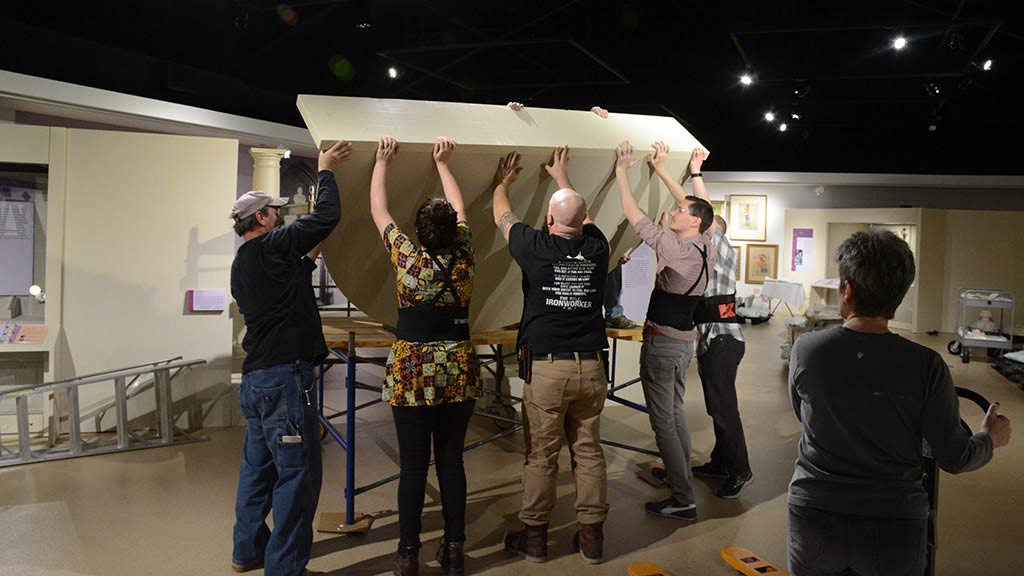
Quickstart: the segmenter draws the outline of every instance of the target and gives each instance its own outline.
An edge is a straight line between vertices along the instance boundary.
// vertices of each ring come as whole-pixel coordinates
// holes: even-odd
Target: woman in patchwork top
[[[480,365],[469,336],[468,311],[473,284],[474,254],[461,191],[447,163],[457,144],[448,138],[438,138],[432,152],[446,199],[432,198],[425,201],[416,214],[416,236],[419,246],[399,229],[387,209],[386,170],[398,153],[398,145],[392,137],[381,138],[371,182],[371,212],[396,271],[399,313],[396,335],[386,366],[383,399],[391,404],[398,438],[401,470],[398,498],[400,529],[399,552],[393,564],[394,575],[405,576],[418,574],[419,537],[432,438],[445,527],[436,557],[447,575],[464,575],[466,484],[462,455],[467,426],[480,391]]]

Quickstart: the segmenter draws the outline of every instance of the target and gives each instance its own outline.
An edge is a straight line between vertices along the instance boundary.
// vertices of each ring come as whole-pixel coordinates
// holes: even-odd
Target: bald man
[[[507,190],[520,173],[519,156],[513,152],[501,160],[496,176],[493,202],[495,222],[508,242],[511,254],[523,272],[524,303],[517,344],[524,387],[524,420],[526,424],[526,461],[523,477],[523,503],[519,515],[522,525],[505,533],[505,547],[536,563],[547,560],[548,523],[556,500],[556,481],[563,434],[568,440],[575,480],[578,529],[574,541],[586,563],[596,564],[603,561],[603,525],[608,511],[605,457],[599,440],[599,422],[608,388],[604,351],[607,347],[602,310],[609,255],[609,242],[589,218],[585,200],[574,191],[568,177],[569,147],[556,148],[552,163],[545,167],[559,187],[550,200],[544,229],[539,231],[519,221],[511,209]]]

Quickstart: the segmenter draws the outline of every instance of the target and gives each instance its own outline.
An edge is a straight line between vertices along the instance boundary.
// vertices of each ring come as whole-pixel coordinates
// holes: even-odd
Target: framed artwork
[[[746,275],[745,282],[749,284],[763,284],[766,278],[777,278],[779,246],[774,244],[748,244],[746,247]]]
[[[762,242],[766,240],[767,217],[767,195],[737,195],[729,196],[729,217],[727,221],[730,239],[742,241],[757,241]]]
[[[712,206],[714,215],[720,216],[725,219],[728,215],[728,203],[723,200],[711,200],[710,203]]]

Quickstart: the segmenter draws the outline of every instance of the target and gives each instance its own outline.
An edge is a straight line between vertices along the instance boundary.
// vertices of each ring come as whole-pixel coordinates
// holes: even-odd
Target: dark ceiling
[[[927,0],[702,2],[565,0],[501,2],[362,0],[177,0],[85,1],[5,0],[0,7],[1,69],[301,126],[294,95],[304,93],[492,103],[518,100],[529,106],[586,109],[597,104],[612,111],[674,116],[715,152],[708,169],[739,170],[991,174],[1024,174],[1019,145],[1024,64],[1024,22],[1013,0]],[[900,34],[909,40],[906,49],[894,51],[891,41]],[[749,69],[755,82],[743,87],[738,78]],[[774,124],[763,119],[769,109],[777,115]],[[390,79],[386,70],[393,65],[399,77]],[[990,71],[980,69],[986,59],[994,61]]]

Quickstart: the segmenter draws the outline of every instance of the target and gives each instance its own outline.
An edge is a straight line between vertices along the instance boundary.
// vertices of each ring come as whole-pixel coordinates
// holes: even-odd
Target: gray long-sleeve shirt
[[[991,460],[993,447],[990,437],[984,433],[970,434],[960,426],[959,405],[948,368],[935,351],[893,334],[867,334],[841,326],[801,336],[793,347],[790,360],[789,386],[795,412],[804,426],[789,492],[790,503],[846,514],[875,517],[908,518],[927,518],[928,504],[922,481],[922,439],[926,439],[940,468],[953,474],[978,469]]]

